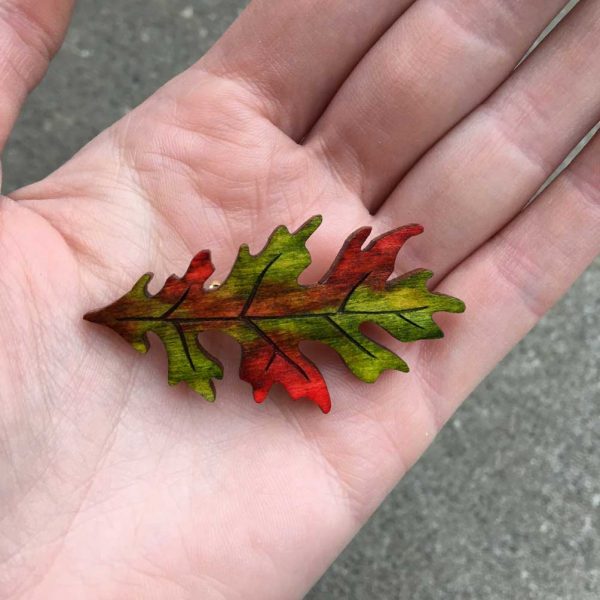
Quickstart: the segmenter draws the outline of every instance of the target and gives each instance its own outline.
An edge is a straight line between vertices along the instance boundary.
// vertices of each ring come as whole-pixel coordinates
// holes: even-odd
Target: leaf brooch
[[[199,344],[198,333],[215,329],[231,335],[242,347],[240,378],[252,385],[255,402],[263,402],[274,383],[281,383],[293,399],[308,398],[326,413],[331,409],[330,395],[320,371],[299,349],[300,341],[311,340],[326,344],[336,351],[353,374],[364,382],[374,382],[384,370],[391,369],[407,372],[409,367],[402,359],[361,332],[361,324],[371,321],[402,342],[444,337],[431,315],[436,312],[463,312],[464,302],[449,296],[430,292],[425,284],[433,276],[430,271],[419,269],[390,280],[398,252],[407,239],[424,231],[418,224],[401,227],[376,238],[363,249],[363,244],[371,232],[369,227],[358,229],[347,239],[326,275],[317,284],[305,286],[298,283],[298,277],[312,261],[305,243],[322,222],[322,216],[314,216],[292,234],[285,226],[276,227],[262,251],[252,256],[247,245],[242,245],[230,274],[221,286],[204,287],[214,270],[209,251],[201,251],[195,256],[183,278],[171,275],[157,295],[149,295],[147,286],[153,274],[142,275],[131,291],[106,308],[86,314],[84,319],[110,327],[143,354],[150,348],[146,333],[152,331],[160,337],[168,354],[169,384],[173,385],[183,381],[210,402],[216,400],[213,378],[222,379],[223,366]]]

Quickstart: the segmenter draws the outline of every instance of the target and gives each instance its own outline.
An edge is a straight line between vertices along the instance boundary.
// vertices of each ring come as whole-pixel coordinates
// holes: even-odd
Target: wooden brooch
[[[426,285],[433,273],[422,268],[390,280],[398,252],[407,239],[424,231],[418,224],[401,227],[378,237],[362,248],[371,231],[369,227],[358,229],[347,239],[326,275],[317,284],[305,286],[298,283],[298,276],[312,262],[305,243],[322,222],[322,216],[314,216],[292,234],[285,226],[276,227],[262,251],[252,256],[247,245],[242,245],[230,274],[222,285],[204,286],[214,270],[209,251],[201,251],[195,256],[183,278],[171,275],[157,295],[150,295],[146,288],[154,274],[144,274],[130,291],[108,307],[86,314],[84,319],[110,327],[142,354],[149,350],[147,334],[150,330],[159,336],[167,351],[169,367],[168,382],[173,385],[183,381],[210,402],[216,400],[213,379],[222,379],[223,365],[199,344],[198,333],[216,329],[232,336],[242,347],[240,378],[252,385],[255,402],[263,402],[274,383],[281,383],[293,399],[308,398],[326,413],[331,409],[330,393],[319,369],[299,349],[302,340],[318,341],[334,348],[354,375],[364,382],[374,382],[384,370],[391,369],[407,372],[409,367],[402,359],[361,332],[361,324],[371,321],[402,342],[444,337],[431,315],[441,311],[458,313],[464,311],[464,302],[449,296],[430,292]]]

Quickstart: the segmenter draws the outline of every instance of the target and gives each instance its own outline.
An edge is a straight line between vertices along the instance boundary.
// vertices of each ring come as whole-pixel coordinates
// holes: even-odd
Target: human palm
[[[297,597],[311,585],[421,453],[460,402],[561,295],[600,250],[600,142],[596,138],[549,189],[522,211],[541,184],[600,116],[600,61],[594,51],[600,31],[600,1],[586,0],[514,74],[511,70],[563,1],[465,1],[461,12],[446,2],[384,0],[376,12],[366,1],[255,1],[208,55],[102,134],[50,177],[0,199],[0,416],[4,481],[2,535],[3,595],[37,598]],[[386,373],[372,386],[355,380],[332,353],[314,349],[335,403],[328,417],[307,402],[292,402],[277,389],[260,408],[252,402],[249,386],[235,378],[240,350],[232,340],[216,335],[205,342],[226,366],[216,405],[208,404],[184,386],[166,386],[166,358],[158,345],[143,359],[112,334],[82,322],[82,314],[115,299],[144,272],[154,271],[156,285],[172,272],[182,273],[194,252],[210,247],[220,280],[226,274],[242,241],[258,251],[275,225],[295,228],[313,214],[322,214],[325,222],[309,242],[314,261],[305,281],[318,279],[350,231],[367,224],[377,233],[411,222],[423,223],[425,232],[402,249],[397,272],[425,266],[436,272],[435,286],[466,301],[466,315],[437,315],[447,338],[407,345],[384,339],[411,365],[411,374]],[[27,90],[45,70],[47,52],[57,47],[66,27],[70,1],[0,0],[0,38],[6,46],[0,64],[0,146],[4,142]]]

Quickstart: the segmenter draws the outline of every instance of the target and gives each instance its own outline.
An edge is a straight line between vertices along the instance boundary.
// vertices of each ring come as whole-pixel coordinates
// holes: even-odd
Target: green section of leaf
[[[297,231],[291,234],[286,227],[281,226],[274,230],[265,247],[256,255],[250,254],[249,247],[245,244],[241,246],[236,260],[230,274],[220,288],[214,292],[217,297],[221,297],[226,300],[232,297],[243,297],[247,299],[247,309],[261,286],[277,286],[281,292],[301,289],[296,280],[301,273],[311,262],[311,257],[305,245],[307,240],[322,222],[322,218],[318,216],[312,218]]]
[[[215,401],[215,391],[212,382],[213,378],[222,379],[223,375],[222,367],[201,348],[197,341],[197,330],[189,326],[174,322],[162,322],[153,324],[152,330],[159,336],[167,351],[169,372],[168,381],[170,385],[175,385],[183,381],[207,400],[211,402]]]
[[[374,290],[367,285],[361,285],[354,292],[346,304],[346,311],[342,318],[345,326],[356,325],[367,321],[376,323],[400,341],[409,342],[424,339],[431,339],[443,337],[443,333],[431,316],[437,312],[464,312],[464,302],[449,296],[430,292],[425,285],[432,276],[432,272],[425,270],[417,270],[389,282],[384,290]]]

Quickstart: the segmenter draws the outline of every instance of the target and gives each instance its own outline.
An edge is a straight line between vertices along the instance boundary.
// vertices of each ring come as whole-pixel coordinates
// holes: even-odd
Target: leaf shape
[[[106,308],[85,315],[84,319],[110,327],[141,353],[149,349],[147,334],[150,330],[159,336],[167,351],[169,363],[169,383],[173,385],[183,381],[209,401],[216,399],[213,379],[223,378],[222,364],[199,345],[198,334],[213,329],[226,333],[238,341],[242,348],[240,377],[252,385],[256,402],[263,402],[274,383],[281,383],[293,399],[309,398],[327,413],[331,407],[329,392],[319,369],[298,347],[302,340],[315,340],[333,348],[356,377],[366,382],[374,382],[384,370],[392,369],[407,372],[409,368],[402,359],[361,332],[360,327],[364,322],[373,322],[403,342],[443,337],[443,333],[431,316],[438,311],[463,312],[465,307],[459,299],[428,291],[426,283],[433,273],[421,269],[390,280],[397,254],[407,239],[424,231],[420,225],[401,227],[376,238],[363,249],[372,228],[360,228],[347,239],[330,269],[317,284],[306,286],[298,284],[298,277],[312,261],[305,243],[322,222],[321,216],[314,216],[292,234],[282,225],[274,231],[262,251],[252,256],[247,245],[242,245],[229,277],[216,289],[207,289],[204,284],[214,271],[209,252],[205,250],[195,255],[184,277],[170,276],[157,294],[151,295],[146,291],[153,274],[143,275],[130,292]]]

